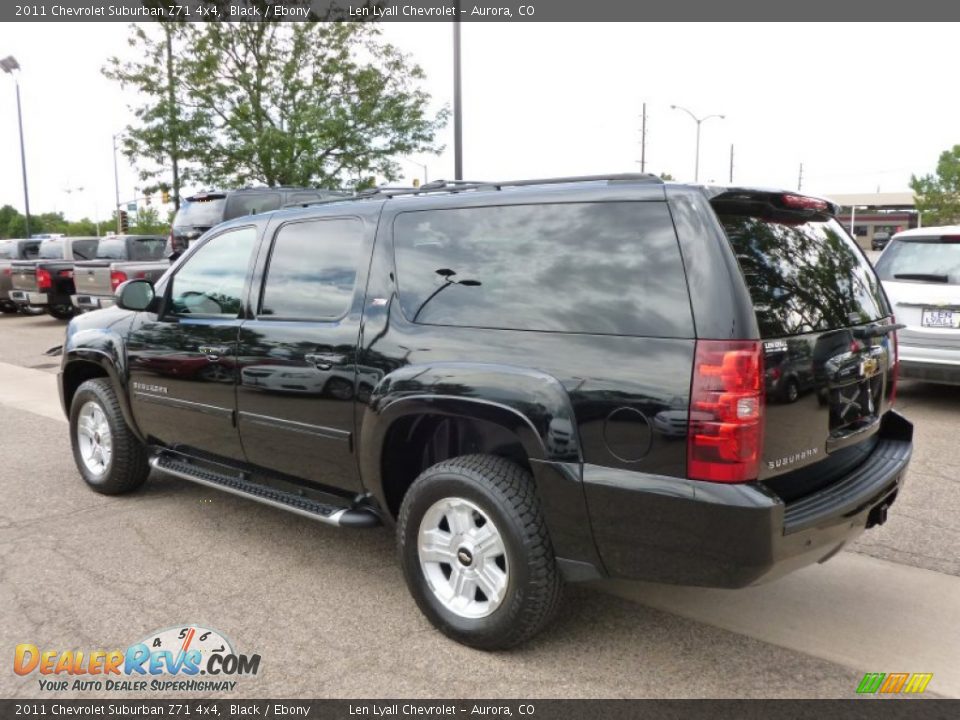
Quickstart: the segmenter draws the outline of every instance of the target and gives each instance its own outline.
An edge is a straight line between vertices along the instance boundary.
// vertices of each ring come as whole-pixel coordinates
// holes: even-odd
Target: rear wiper
[[[945,284],[949,282],[949,276],[938,274],[916,273],[903,273],[899,274],[894,274],[894,279],[907,280],[913,280],[931,282],[937,282]]]
[[[908,327],[904,324],[896,323],[876,326],[872,326],[856,328],[851,328],[851,333],[855,338],[862,339],[866,339],[876,337],[880,337]]]

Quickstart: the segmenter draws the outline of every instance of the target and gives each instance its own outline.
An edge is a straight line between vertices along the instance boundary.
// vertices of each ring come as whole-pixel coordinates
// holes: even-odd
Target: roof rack
[[[622,174],[575,176],[509,181],[435,180],[417,187],[397,186],[382,186],[360,191],[351,196],[325,198],[321,200],[287,204],[283,207],[304,207],[348,200],[375,199],[389,199],[393,197],[437,193],[454,193],[483,190],[501,190],[505,188],[565,184],[585,182],[617,182],[663,184],[663,180],[657,176],[650,174],[626,173]]]
[[[635,174],[625,173],[623,174],[576,176],[508,181],[500,181],[436,180],[417,187],[380,187],[358,192],[356,197],[393,197],[403,195],[414,195],[441,192],[453,193],[476,190],[501,190],[505,188],[563,184],[586,182],[622,182],[663,184],[663,180],[655,175],[649,174]]]

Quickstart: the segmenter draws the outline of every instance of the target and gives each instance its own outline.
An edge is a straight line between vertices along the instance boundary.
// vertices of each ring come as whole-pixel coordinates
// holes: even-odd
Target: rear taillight
[[[41,268],[37,268],[35,275],[36,284],[39,291],[47,291],[51,289],[52,285],[52,278],[48,270]]]
[[[7,268],[3,268],[3,274],[6,276],[11,276],[12,274],[12,268],[8,267]]]
[[[730,341],[698,340],[696,346],[688,428],[688,477],[697,480],[732,483],[751,481],[757,479],[762,451],[763,415],[763,364],[762,343],[758,341]]]
[[[110,274],[110,281],[112,290],[116,290],[120,285],[128,280],[128,276],[125,272],[117,270],[113,270]]]

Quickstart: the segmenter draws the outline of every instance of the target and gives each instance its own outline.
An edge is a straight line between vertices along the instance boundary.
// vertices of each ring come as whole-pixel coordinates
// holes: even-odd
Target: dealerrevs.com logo
[[[75,650],[42,649],[34,644],[25,643],[15,646],[14,671],[19,676],[38,674],[39,689],[43,691],[118,691],[122,692],[231,691],[237,684],[236,677],[254,676],[258,673],[261,658],[259,654],[246,655],[235,652],[232,643],[218,631],[193,624],[158,630],[123,650],[88,649]]]

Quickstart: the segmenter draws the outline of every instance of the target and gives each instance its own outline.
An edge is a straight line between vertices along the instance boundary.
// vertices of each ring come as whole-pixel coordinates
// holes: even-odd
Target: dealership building
[[[852,233],[862,247],[869,248],[875,235],[879,233],[893,234],[900,231],[920,226],[921,220],[915,206],[914,197],[911,192],[885,192],[881,193],[845,194],[830,195],[828,198],[842,207],[837,219]]]

